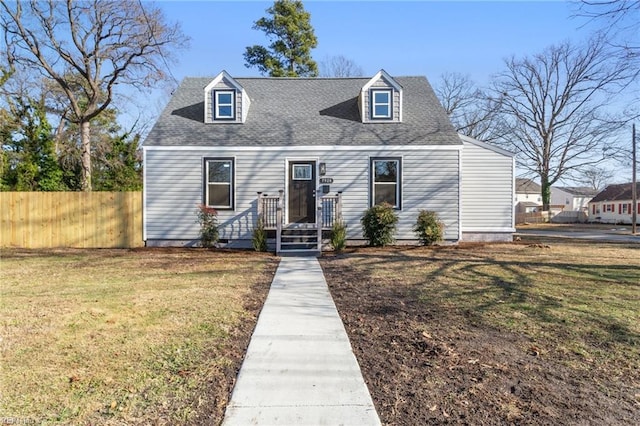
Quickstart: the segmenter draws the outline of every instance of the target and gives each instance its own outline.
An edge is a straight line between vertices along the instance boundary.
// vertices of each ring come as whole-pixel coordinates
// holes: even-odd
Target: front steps
[[[280,252],[276,254],[283,256],[318,256],[320,252],[318,240],[318,232],[315,226],[303,225],[292,225],[282,229],[280,240]]]

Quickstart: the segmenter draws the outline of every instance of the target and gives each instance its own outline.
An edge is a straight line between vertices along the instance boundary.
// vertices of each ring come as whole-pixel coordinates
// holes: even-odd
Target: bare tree
[[[142,2],[129,0],[58,1],[54,0],[40,1],[32,0],[28,2],[1,2],[3,12],[0,24],[4,30],[9,64],[37,70],[44,76],[55,81],[65,95],[71,113],[67,118],[79,126],[81,138],[82,166],[82,189],[91,191],[91,151],[90,122],[108,108],[113,100],[117,85],[128,85],[141,89],[149,87],[158,81],[166,78],[167,59],[174,49],[184,46],[187,41],[178,24],[169,25],[160,10],[150,5],[143,6]],[[80,76],[79,82],[68,76]]]
[[[476,86],[469,76],[458,73],[444,73],[434,90],[457,131],[462,134],[487,142],[493,142],[501,139],[505,134],[505,129],[498,113],[500,109],[500,98],[493,98]]]
[[[580,185],[588,187],[595,190],[601,190],[611,183],[614,176],[614,172],[612,169],[598,166],[587,166],[587,167],[575,170],[575,172],[568,179]]]
[[[338,55],[334,56],[327,56],[324,60],[320,62],[320,77],[359,77],[364,76],[364,72],[362,68],[353,61],[342,55]]]
[[[543,208],[548,209],[550,198],[550,187],[564,175],[575,169],[598,164],[614,155],[617,149],[616,141],[612,137],[624,124],[624,120],[608,113],[607,108],[618,93],[629,84],[632,72],[627,63],[618,59],[609,52],[606,38],[596,35],[583,46],[575,46],[568,42],[547,48],[540,54],[522,59],[512,58],[506,61],[507,70],[497,75],[493,89],[497,97],[501,97],[501,113],[510,130],[510,139],[506,141],[519,154],[518,160],[525,169],[535,173],[540,177],[542,190]]]
[[[605,20],[608,25],[619,26],[623,29],[631,29],[640,27],[640,22],[637,18],[640,13],[640,2],[628,0],[580,0],[579,15],[594,19]]]

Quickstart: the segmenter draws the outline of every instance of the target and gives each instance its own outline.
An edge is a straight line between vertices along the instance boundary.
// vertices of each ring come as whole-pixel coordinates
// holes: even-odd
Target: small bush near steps
[[[396,231],[396,226],[398,221],[398,217],[393,207],[388,202],[373,206],[366,211],[361,219],[361,223],[363,228],[363,235],[369,242],[369,246],[384,246],[394,242],[394,235]]]
[[[346,246],[346,226],[342,220],[336,220],[333,225],[331,235],[331,242],[332,246],[337,253],[341,252]]]
[[[421,210],[418,216],[416,223],[413,228],[421,243],[426,246],[435,244],[443,239],[444,225],[440,220],[436,212],[425,210]]]
[[[267,233],[264,227],[263,220],[259,219],[256,227],[254,228],[252,238],[252,244],[255,251],[262,252],[267,252]]]

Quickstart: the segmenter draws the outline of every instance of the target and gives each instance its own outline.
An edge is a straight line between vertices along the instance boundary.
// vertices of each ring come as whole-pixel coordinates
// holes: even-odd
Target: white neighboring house
[[[516,178],[515,183],[515,208],[517,213],[532,213],[542,211],[542,206],[543,206],[541,194],[541,186],[532,180],[527,178]]]
[[[594,197],[589,204],[589,221],[601,223],[613,223],[632,224],[632,218],[633,209],[632,200],[632,183],[618,184],[610,185]],[[640,213],[640,201],[636,206],[636,213]],[[640,195],[640,182],[636,187],[637,194]]]
[[[550,204],[558,207],[562,207],[562,211],[576,211],[585,212],[588,210],[589,202],[599,191],[586,187],[551,187],[551,197]]]

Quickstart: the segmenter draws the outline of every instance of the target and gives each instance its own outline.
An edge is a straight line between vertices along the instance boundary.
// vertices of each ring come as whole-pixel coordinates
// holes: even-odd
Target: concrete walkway
[[[379,425],[380,421],[354,355],[343,325],[329,292],[320,265],[315,257],[283,257],[277,270],[264,306],[261,312],[227,409],[223,425]]]

